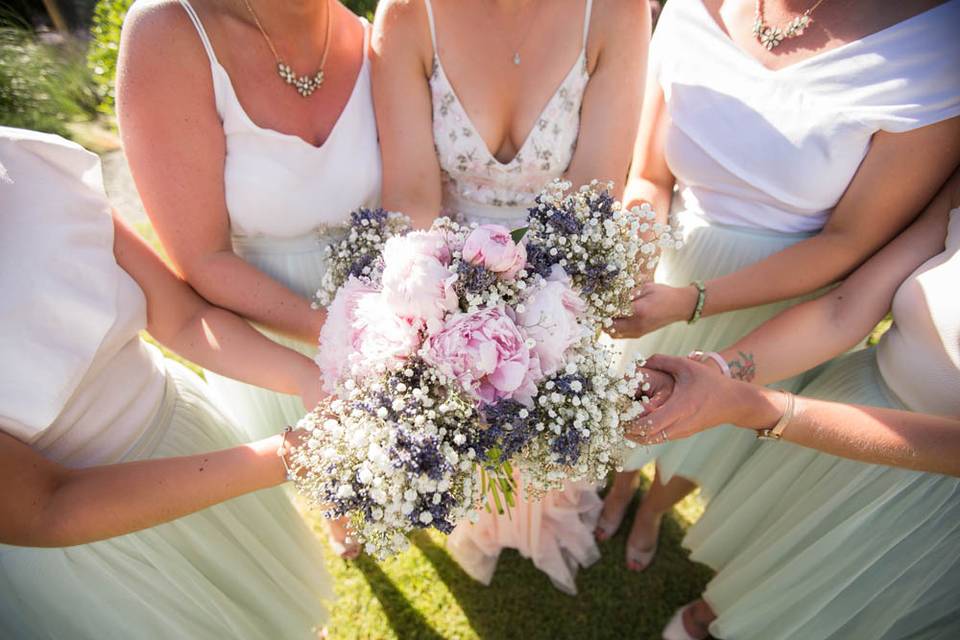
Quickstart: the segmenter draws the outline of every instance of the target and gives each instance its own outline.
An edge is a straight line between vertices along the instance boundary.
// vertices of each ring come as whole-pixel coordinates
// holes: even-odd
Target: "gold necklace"
[[[318,71],[311,76],[298,76],[293,72],[292,68],[281,59],[272,41],[266,32],[259,19],[248,0],[242,0],[264,38],[276,60],[278,74],[288,85],[292,85],[303,98],[308,97],[321,87],[324,81],[324,67],[329,50],[331,38],[333,15],[332,0],[328,0],[325,43]]]
[[[539,0],[533,0],[536,4],[534,12],[530,19],[530,21],[528,25],[516,47],[510,47],[514,50],[512,59],[513,64],[519,66],[521,62],[520,50],[525,42],[532,28],[536,18],[539,12],[540,4]]]
[[[753,27],[753,34],[760,43],[769,51],[780,45],[783,40],[801,36],[812,22],[811,14],[825,0],[818,0],[815,4],[800,15],[795,17],[783,25],[770,26],[765,23],[762,10],[762,0],[756,0],[755,19]]]

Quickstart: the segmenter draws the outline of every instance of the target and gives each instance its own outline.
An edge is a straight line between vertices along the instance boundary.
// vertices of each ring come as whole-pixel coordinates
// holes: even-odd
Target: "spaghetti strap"
[[[424,0],[424,2],[427,13],[432,44],[435,56],[439,55],[437,44],[435,24],[434,16],[432,8],[431,0]]]
[[[179,0],[179,2],[193,23],[197,31],[212,66],[216,66],[218,62],[212,46],[200,19],[195,10],[188,0]]]
[[[590,24],[591,20],[593,0],[586,0],[584,22],[583,26],[582,45],[584,50],[586,50]]]

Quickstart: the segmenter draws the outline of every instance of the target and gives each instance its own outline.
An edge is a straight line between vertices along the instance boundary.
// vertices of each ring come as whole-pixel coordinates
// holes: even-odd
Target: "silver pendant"
[[[513,64],[519,66],[521,62],[521,58],[519,52],[515,52],[513,58]]]

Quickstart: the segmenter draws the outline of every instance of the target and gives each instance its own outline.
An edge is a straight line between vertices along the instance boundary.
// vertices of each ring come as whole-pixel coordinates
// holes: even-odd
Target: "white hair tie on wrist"
[[[724,376],[728,378],[732,378],[730,369],[727,363],[719,353],[714,351],[708,352],[704,352],[699,350],[695,350],[689,353],[687,358],[703,363],[708,359],[713,360],[719,367]]]

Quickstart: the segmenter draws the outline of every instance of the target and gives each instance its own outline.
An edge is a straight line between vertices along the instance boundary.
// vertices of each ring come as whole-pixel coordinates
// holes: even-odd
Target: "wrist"
[[[744,382],[736,381],[734,391],[736,395],[735,405],[738,410],[732,422],[738,426],[758,431],[770,428],[776,424],[784,414],[785,408],[785,396],[781,391]]]
[[[325,308],[313,308],[311,305],[309,313],[308,328],[310,338],[315,344],[319,339],[320,333],[327,317],[327,313]]]
[[[687,322],[692,318],[697,306],[699,299],[699,290],[693,283],[685,287],[676,287],[677,298],[676,309],[673,315],[673,320]]]

